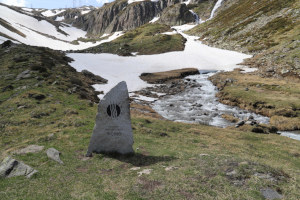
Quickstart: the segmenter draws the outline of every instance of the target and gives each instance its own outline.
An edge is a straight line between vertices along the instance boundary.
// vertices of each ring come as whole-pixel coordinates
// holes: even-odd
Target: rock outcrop
[[[11,157],[6,157],[2,162],[0,165],[0,177],[8,178],[12,177],[21,176],[25,176],[28,178],[32,177],[32,176],[38,172],[38,171],[27,165],[22,162],[16,160]]]
[[[61,153],[57,150],[53,148],[49,148],[46,152],[46,153],[48,157],[49,158],[59,163],[59,164],[63,164],[63,161],[61,161],[60,156]]]
[[[156,2],[152,1],[148,1],[136,2],[129,4],[127,0],[120,0],[104,5],[104,6],[85,15],[79,16],[72,24],[88,32],[90,36],[95,36],[100,35],[106,33],[110,33],[120,31],[132,30],[150,21],[155,17],[160,16],[163,10],[168,7],[177,4],[176,8],[179,7],[181,8],[179,0],[161,0]],[[192,18],[192,14],[188,14],[185,12],[187,9],[184,3],[183,8],[186,8],[180,12],[175,12],[174,9],[171,12],[183,15],[175,16],[177,24],[188,21],[192,21],[194,20],[186,20]],[[185,19],[181,19],[182,16]]]
[[[195,21],[195,17],[194,16],[189,10],[186,5],[187,4],[176,4],[164,9],[158,22],[172,26],[177,25],[181,25]]]

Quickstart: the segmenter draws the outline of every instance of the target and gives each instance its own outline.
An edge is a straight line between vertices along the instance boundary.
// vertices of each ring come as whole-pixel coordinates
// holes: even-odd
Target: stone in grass
[[[129,96],[127,87],[126,82],[123,81],[118,84],[105,95],[103,99],[99,102],[98,109],[98,113],[96,117],[96,122],[90,142],[86,156],[92,156],[92,153],[109,153],[130,154],[134,153],[132,146],[134,142],[133,137],[130,114]]]
[[[32,176],[38,172],[38,171],[20,161],[18,161],[9,156],[4,159],[0,165],[0,177],[8,178],[12,177],[21,176],[25,176],[28,178],[32,177]]]
[[[138,175],[139,177],[143,175],[144,174],[148,175],[151,174],[151,173],[153,169],[145,169],[143,170],[139,172],[138,171]]]
[[[63,164],[63,161],[61,161],[60,156],[61,153],[57,150],[53,148],[49,148],[46,152],[48,157],[49,158],[61,164]]]
[[[31,71],[27,69],[27,70],[24,71],[19,74],[16,78],[16,80],[24,79],[29,78],[31,78],[31,73],[30,75]]]
[[[168,166],[170,167],[166,167],[165,170],[166,171],[172,171],[178,169],[178,167],[172,166]]]
[[[266,189],[261,189],[261,191],[262,195],[266,198],[265,199],[271,200],[278,199],[282,199],[283,197],[283,195],[281,195],[276,191],[270,188],[264,188]]]
[[[43,150],[44,148],[44,146],[34,145],[30,145],[22,149],[18,150],[13,153],[18,154],[22,154],[33,153],[37,153]]]

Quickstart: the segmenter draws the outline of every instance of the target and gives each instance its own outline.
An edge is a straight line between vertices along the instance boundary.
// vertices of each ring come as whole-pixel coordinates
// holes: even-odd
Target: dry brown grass
[[[239,119],[233,116],[234,115],[226,114],[222,114],[221,117],[229,121],[230,122],[234,123],[238,122]]]
[[[220,90],[218,94],[219,100],[223,103],[234,106],[238,106],[242,108],[270,117],[276,116],[272,121],[271,125],[275,126],[280,130],[299,130],[300,106],[300,80],[292,78],[284,78],[280,79],[276,78],[262,78],[254,73],[250,74],[249,73],[245,74],[240,72],[240,70],[236,70],[232,72],[219,73],[212,77],[211,80]]]
[[[272,116],[270,120],[270,124],[276,127],[280,130],[300,130],[300,117],[294,118],[290,118],[282,116],[280,116],[274,115],[276,116]]]
[[[140,117],[144,116],[145,117],[151,117],[157,119],[162,119],[164,118],[160,115],[148,105],[145,104],[145,105],[135,103],[131,103],[130,108],[131,106],[131,110],[130,111],[132,116]]]

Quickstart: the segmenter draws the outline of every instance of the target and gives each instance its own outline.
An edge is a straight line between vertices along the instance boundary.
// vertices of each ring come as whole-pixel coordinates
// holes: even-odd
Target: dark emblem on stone
[[[132,146],[133,144],[133,136],[131,124],[130,113],[130,108],[128,91],[127,87],[126,82],[123,81],[118,84],[106,94],[103,98],[99,103],[98,108],[98,113],[96,117],[96,122],[87,152],[87,156],[91,156],[93,152],[94,153],[116,153],[125,154],[134,153]]]
[[[107,108],[107,112],[108,116],[113,117],[111,118],[115,118],[119,116],[121,112],[121,107],[120,109],[119,105],[115,104],[110,104]]]

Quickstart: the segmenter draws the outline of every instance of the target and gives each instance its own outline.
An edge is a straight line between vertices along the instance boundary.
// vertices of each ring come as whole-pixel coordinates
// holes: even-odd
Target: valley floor
[[[300,177],[299,158],[300,146],[298,141],[274,135],[259,135],[251,133],[200,125],[193,125],[160,120],[149,117],[144,117],[142,113],[132,113],[132,121],[134,132],[134,149],[136,153],[133,157],[97,155],[91,158],[84,157],[93,127],[96,107],[88,107],[85,102],[73,101],[64,108],[78,111],[79,115],[75,116],[77,123],[84,124],[79,127],[70,124],[65,128],[56,130],[43,128],[43,134],[31,134],[31,138],[17,145],[6,143],[5,148],[7,153],[30,144],[36,144],[45,146],[45,148],[54,147],[62,152],[63,166],[48,159],[45,152],[23,155],[15,155],[14,157],[37,169],[39,173],[34,177],[30,179],[19,177],[0,180],[0,193],[1,199],[254,199],[264,199],[261,193],[261,189],[270,188],[282,194],[285,199],[295,200],[299,197]],[[50,138],[46,135],[54,131],[54,137]],[[73,118],[65,119],[64,123],[72,122]]]

